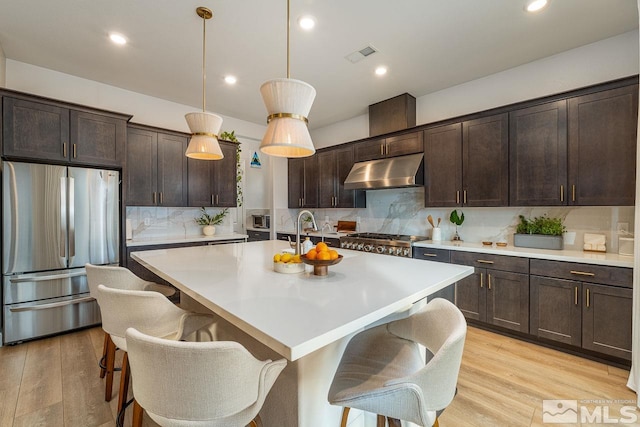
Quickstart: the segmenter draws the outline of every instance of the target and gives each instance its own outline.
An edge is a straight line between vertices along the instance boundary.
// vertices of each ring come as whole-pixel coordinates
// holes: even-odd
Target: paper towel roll
[[[132,226],[131,221],[130,219],[126,219],[126,230],[125,228],[126,236],[126,240],[131,240],[132,238]]]

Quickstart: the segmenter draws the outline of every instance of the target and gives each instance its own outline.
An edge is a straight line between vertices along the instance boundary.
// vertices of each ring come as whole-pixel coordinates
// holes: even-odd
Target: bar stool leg
[[[100,378],[104,378],[106,374],[106,365],[102,365],[106,363],[106,358],[108,346],[108,341],[109,343],[110,338],[108,333],[104,332],[104,339],[102,356],[100,360]]]
[[[341,423],[340,427],[346,427],[347,425],[348,418],[350,409],[349,407],[344,407],[343,410],[342,414]]]
[[[109,336],[107,344],[106,363],[106,373],[105,396],[105,401],[109,402],[112,397],[112,393],[113,379],[115,360],[115,345]]]
[[[401,421],[397,419],[389,417],[387,417],[388,425],[390,427],[401,427]]]
[[[142,427],[143,413],[143,409],[134,398],[133,407],[133,412],[132,427]]]
[[[128,361],[128,353],[124,351],[121,372],[121,377],[119,393],[118,400],[118,413],[124,409],[127,402],[128,391],[130,379],[130,369]]]
[[[377,417],[377,427],[385,427],[386,425],[386,417],[378,414]]]

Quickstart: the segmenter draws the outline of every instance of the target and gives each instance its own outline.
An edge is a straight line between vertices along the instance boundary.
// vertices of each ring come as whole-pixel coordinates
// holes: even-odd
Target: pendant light
[[[202,112],[195,112],[186,114],[185,118],[190,129],[192,136],[188,145],[185,155],[190,158],[204,160],[218,160],[224,157],[218,141],[218,135],[223,121],[220,116],[205,111],[206,109],[206,97],[205,93],[206,85],[206,20],[212,18],[213,14],[210,9],[203,7],[198,7],[196,10],[197,15],[203,19],[203,47],[202,78],[203,82],[202,97]]]
[[[316,90],[308,83],[290,78],[290,0],[287,1],[287,77],[267,81],[259,88],[268,114],[267,121],[268,125],[260,147],[261,152],[271,156],[292,158],[312,156],[315,151],[307,126],[308,121],[307,117],[309,113],[316,95]]]

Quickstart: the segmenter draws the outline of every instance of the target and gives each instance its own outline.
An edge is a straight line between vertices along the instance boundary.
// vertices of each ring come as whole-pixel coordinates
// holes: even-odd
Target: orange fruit
[[[329,251],[320,251],[322,252],[318,252],[317,257],[318,260],[324,260],[322,261],[331,260]]]
[[[317,255],[317,252],[315,250],[311,250],[305,255],[307,259],[311,260],[315,260]]]
[[[328,246],[327,244],[323,242],[319,242],[316,246],[316,250],[317,252],[328,251]]]
[[[335,250],[329,250],[330,258],[330,260],[334,260],[338,258],[339,256],[338,252]]]

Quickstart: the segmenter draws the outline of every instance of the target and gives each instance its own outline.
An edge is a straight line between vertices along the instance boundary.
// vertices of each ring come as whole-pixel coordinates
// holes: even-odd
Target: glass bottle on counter
[[[306,237],[302,244],[302,254],[306,254],[313,246],[313,244],[310,239],[309,237]]]

